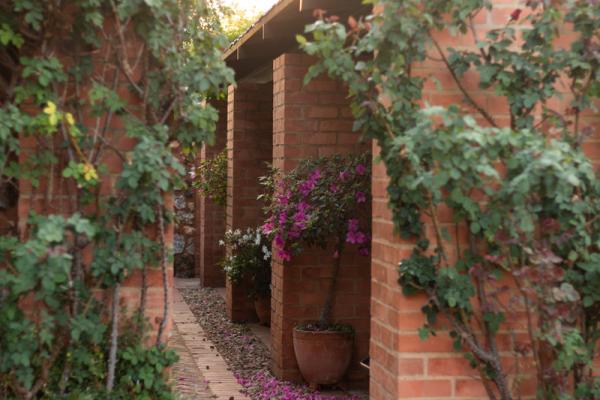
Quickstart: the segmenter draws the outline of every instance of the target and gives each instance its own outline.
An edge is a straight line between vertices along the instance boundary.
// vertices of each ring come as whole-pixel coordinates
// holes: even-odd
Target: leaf
[[[307,40],[303,35],[297,34],[296,36],[296,40],[302,47],[302,45],[306,45],[307,41]]]
[[[418,329],[418,335],[421,340],[425,340],[429,337],[430,331],[430,329],[429,328],[425,326]]]

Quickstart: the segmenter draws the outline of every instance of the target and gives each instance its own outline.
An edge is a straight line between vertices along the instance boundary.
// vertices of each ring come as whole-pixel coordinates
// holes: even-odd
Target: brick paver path
[[[176,279],[175,285],[173,315],[174,325],[172,341],[172,346],[178,351],[180,359],[173,371],[173,376],[178,394],[185,400],[199,399],[234,400],[250,400],[240,393],[241,387],[235,378],[222,357],[218,353],[215,346],[211,343],[198,323],[177,289],[179,283],[189,285],[189,282],[180,282]]]
[[[197,366],[179,331],[178,331],[176,324],[173,329],[173,335],[170,340],[169,345],[179,354],[179,360],[173,368],[171,372],[172,379],[179,399],[184,400],[205,400],[214,399],[214,395],[210,390],[204,376]]]

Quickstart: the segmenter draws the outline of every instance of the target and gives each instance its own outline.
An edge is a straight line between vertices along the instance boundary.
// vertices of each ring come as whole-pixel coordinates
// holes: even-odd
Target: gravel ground
[[[179,289],[182,296],[210,340],[227,363],[245,389],[245,393],[254,400],[359,400],[363,397],[353,396],[332,396],[309,391],[306,386],[292,384],[274,378],[269,371],[270,358],[269,349],[245,325],[232,323],[226,316],[225,301],[217,291],[208,288]]]
[[[180,292],[201,326],[220,354],[235,373],[244,378],[248,378],[258,371],[268,370],[270,361],[268,348],[244,325],[232,323],[226,316],[225,301],[217,291],[209,288],[199,289],[180,289]]]

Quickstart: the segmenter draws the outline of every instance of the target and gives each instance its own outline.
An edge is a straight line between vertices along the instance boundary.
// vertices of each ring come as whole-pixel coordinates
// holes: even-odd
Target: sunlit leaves
[[[23,37],[19,34],[12,30],[10,26],[6,24],[0,24],[0,43],[4,46],[13,45],[18,48],[24,43]]]

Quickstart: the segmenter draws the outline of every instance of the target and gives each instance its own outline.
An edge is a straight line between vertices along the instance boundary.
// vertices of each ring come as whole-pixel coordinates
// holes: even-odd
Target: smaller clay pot
[[[261,298],[256,298],[254,302],[255,308],[260,324],[266,326],[270,326],[271,314],[271,297],[259,297]]]
[[[330,385],[340,382],[349,367],[352,356],[353,344],[353,336],[351,333],[334,331],[307,331],[301,330],[296,327],[293,332],[293,345],[296,358],[302,376],[311,387],[316,387],[319,385]]]

